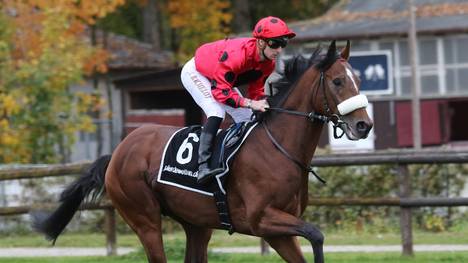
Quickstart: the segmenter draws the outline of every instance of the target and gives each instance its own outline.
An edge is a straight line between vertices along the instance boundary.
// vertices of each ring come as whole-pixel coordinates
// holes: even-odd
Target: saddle
[[[174,186],[183,189],[214,197],[220,218],[222,227],[233,232],[229,216],[227,203],[225,183],[230,169],[230,165],[234,159],[236,154],[249,134],[258,123],[256,122],[244,122],[231,125],[228,129],[219,131],[214,142],[212,158],[210,160],[211,167],[223,167],[224,171],[214,177],[215,179],[208,183],[202,185],[197,183],[198,167],[198,156],[199,140],[201,132],[201,126],[191,126],[180,129],[174,133],[167,143],[164,150],[157,180],[160,183]]]

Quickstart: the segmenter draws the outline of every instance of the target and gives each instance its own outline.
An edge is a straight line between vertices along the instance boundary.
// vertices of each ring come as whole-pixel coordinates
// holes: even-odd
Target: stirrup
[[[223,168],[219,167],[220,168],[209,169],[206,173],[202,174],[203,175],[198,174],[197,181],[197,183],[201,184],[205,184],[206,183],[214,176],[223,172],[224,170]]]

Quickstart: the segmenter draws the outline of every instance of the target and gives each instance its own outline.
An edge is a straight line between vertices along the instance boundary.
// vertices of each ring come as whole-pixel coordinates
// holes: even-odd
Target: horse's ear
[[[334,58],[336,54],[336,42],[337,41],[333,40],[330,45],[328,49],[326,57],[329,58]]]
[[[348,39],[347,42],[346,47],[342,50],[340,55],[343,59],[347,60],[349,59],[350,51],[350,42]]]

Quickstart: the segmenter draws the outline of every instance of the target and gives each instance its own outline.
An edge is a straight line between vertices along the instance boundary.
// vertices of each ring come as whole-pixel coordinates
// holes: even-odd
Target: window
[[[440,94],[441,90],[439,80],[438,59],[437,38],[424,38],[418,39],[419,67],[419,71],[421,87],[421,96],[430,96]],[[403,40],[398,41],[398,51],[399,65],[395,64],[395,68],[398,73],[396,76],[401,76],[400,87],[399,87],[397,95],[404,96],[412,95],[411,65],[409,64],[410,58],[409,48],[407,40],[403,39]]]
[[[446,74],[445,77],[446,85],[446,89],[448,94],[459,95],[464,95],[468,94],[468,85],[465,83],[468,83],[468,49],[465,48],[468,46],[468,36],[454,36],[456,37],[447,38],[443,40],[445,60],[445,65],[444,65]]]
[[[392,65],[395,65],[395,60],[394,55],[395,57],[395,52],[394,43],[392,42],[383,42],[379,43],[379,50],[390,50],[392,54],[392,58],[391,56],[392,61]]]
[[[412,91],[412,86],[411,77],[409,76],[404,76],[406,77],[401,77],[401,82],[400,95],[411,95]]]
[[[462,68],[458,70],[458,82],[459,92],[462,93],[468,93],[468,67],[466,68]]]
[[[447,69],[445,78],[446,80],[446,89],[448,94],[452,94],[456,93],[456,87],[455,83],[456,75],[457,74],[459,73],[454,69]]]
[[[425,75],[421,76],[421,94],[428,95],[438,94],[439,93],[438,76],[436,75]]]
[[[452,64],[455,62],[455,58],[458,56],[456,54],[455,41],[451,38],[447,39],[444,39],[443,44],[444,42],[444,50],[445,62],[451,64]]]
[[[409,66],[409,58],[408,43],[406,40],[402,40],[398,42],[399,48],[399,54],[400,66]]]
[[[436,65],[437,63],[437,53],[436,40],[434,39],[427,39],[425,40],[420,40],[418,41],[419,47],[419,61],[420,65]]]
[[[396,63],[395,59],[396,53],[394,41],[385,41],[378,43],[378,49],[381,50],[389,50],[391,53],[391,59],[390,57],[392,64],[391,62],[393,69],[392,67],[393,72],[394,72]],[[396,78],[396,74],[394,73],[393,76],[393,95],[398,93],[398,83],[397,85],[398,79]]]
[[[457,39],[457,52],[459,56],[458,58],[458,62],[467,63],[468,61],[468,49],[467,51],[468,43],[468,37],[464,37],[466,38],[461,38]]]
[[[353,52],[360,51],[369,51],[370,49],[370,42],[358,41],[353,41],[351,44],[351,49]]]

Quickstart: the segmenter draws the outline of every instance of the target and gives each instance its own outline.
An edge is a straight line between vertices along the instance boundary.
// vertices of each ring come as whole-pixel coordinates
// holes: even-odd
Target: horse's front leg
[[[324,237],[318,228],[311,224],[307,223],[292,215],[280,210],[271,207],[265,209],[259,219],[249,218],[249,222],[258,222],[251,224],[251,229],[254,235],[266,238],[266,239],[281,236],[301,236],[307,239],[311,243],[314,254],[314,263],[324,263],[323,247]],[[298,262],[293,260],[289,260],[289,258],[294,259],[297,255],[297,254],[290,256],[280,250],[278,252],[287,262]],[[278,243],[277,247],[281,246],[281,240],[275,242]]]
[[[288,262],[301,263],[305,263],[306,261],[303,255],[298,241],[296,236],[280,236],[276,237],[265,237],[265,239],[269,244],[273,248],[274,248],[283,259]]]

